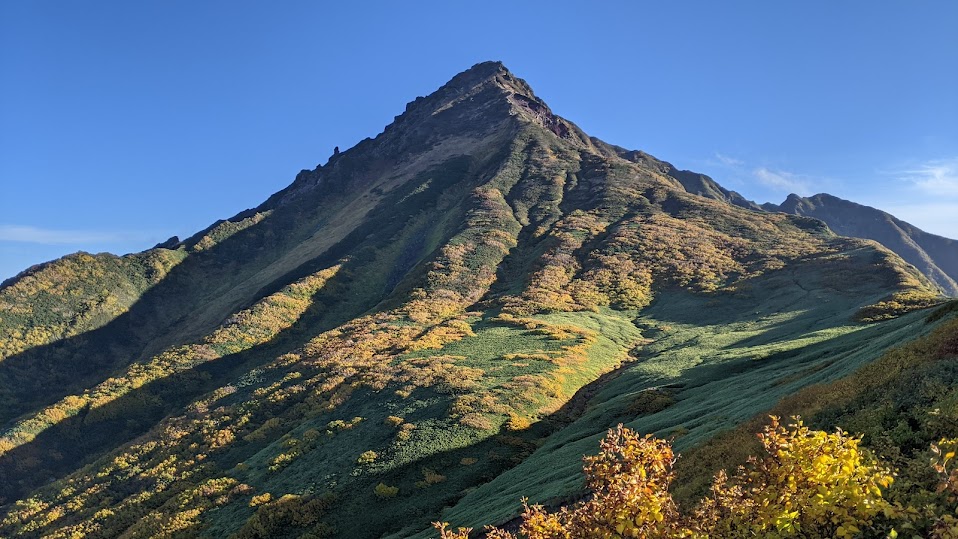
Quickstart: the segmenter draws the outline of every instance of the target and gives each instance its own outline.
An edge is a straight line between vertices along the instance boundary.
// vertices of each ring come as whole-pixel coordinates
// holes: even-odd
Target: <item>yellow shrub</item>
[[[384,483],[378,483],[374,489],[374,492],[376,496],[383,499],[390,498],[397,496],[399,492],[399,488],[397,487],[387,485]]]
[[[249,506],[254,507],[262,505],[267,503],[271,501],[272,495],[268,492],[260,495],[253,496],[249,503]]]
[[[528,429],[532,423],[529,418],[514,413],[510,413],[510,416],[505,425],[505,428],[511,431],[520,431]]]
[[[357,459],[357,463],[362,464],[369,464],[374,462],[378,458],[378,454],[375,451],[369,450],[360,455],[361,456]]]
[[[891,505],[882,498],[882,489],[892,483],[891,473],[858,447],[860,441],[839,431],[833,434],[808,429],[798,419],[786,429],[775,417],[760,437],[767,454],[763,459],[754,458],[731,479],[721,472],[716,478],[711,495],[702,501],[691,515],[680,514],[668,489],[674,477],[674,455],[668,442],[647,435],[643,437],[621,425],[609,432],[601,444],[599,454],[583,459],[587,486],[591,493],[587,500],[551,513],[540,506],[525,504],[518,536],[528,539],[619,538],[630,537],[657,538],[722,538],[853,537],[880,515],[893,513]],[[434,524],[443,538],[454,539],[468,535],[468,531],[453,532],[441,523]],[[515,539],[515,534],[490,527],[487,538]]]
[[[712,535],[727,537],[745,536],[782,537],[804,536],[821,537],[851,537],[891,506],[883,499],[881,488],[890,486],[892,479],[891,472],[878,464],[876,460],[859,448],[860,440],[846,435],[840,430],[833,434],[811,430],[798,419],[787,428],[780,425],[777,418],[773,418],[760,437],[767,455],[761,459],[753,458],[730,479],[721,471],[712,488],[712,494],[699,507],[696,521]]]

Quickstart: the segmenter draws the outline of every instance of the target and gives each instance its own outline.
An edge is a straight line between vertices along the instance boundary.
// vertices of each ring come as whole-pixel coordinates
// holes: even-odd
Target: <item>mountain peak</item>
[[[442,87],[456,88],[454,87],[469,88],[474,86],[478,83],[489,80],[494,80],[498,77],[514,77],[501,61],[485,61],[476,64],[456,75],[446,84]]]
[[[511,81],[517,80],[500,61],[486,61],[474,65],[470,68],[459,73],[426,97],[419,96],[413,101],[407,104],[404,114],[396,119],[422,112],[433,114],[447,108],[462,97],[473,97],[485,90],[505,90],[512,85]],[[497,91],[488,93],[486,97],[495,99],[508,92]],[[531,93],[531,89],[523,82],[524,89]]]
[[[399,162],[411,162],[428,153],[455,146],[461,151],[487,144],[522,129],[544,129],[578,148],[596,148],[584,132],[572,123],[554,114],[546,103],[536,96],[529,84],[514,75],[499,61],[484,61],[456,75],[429,95],[418,97],[407,104],[404,111],[375,138],[365,139],[350,149],[333,153],[326,165],[318,165],[314,170],[303,170],[289,187],[273,195],[262,208],[270,208],[312,191],[321,183],[340,174],[339,189],[346,189],[347,177],[361,178],[371,167],[393,165]]]
[[[65,537],[92,530],[101,537],[232,536],[436,537],[428,523],[443,519],[473,526],[478,518],[508,520],[517,507],[513,493],[535,488],[558,498],[577,497],[580,456],[606,423],[595,418],[625,418],[647,432],[683,429],[683,442],[701,443],[769,411],[789,391],[839,378],[852,368],[829,368],[836,360],[855,367],[902,341],[913,327],[923,335],[952,335],[915,316],[880,327],[850,328],[852,321],[892,317],[937,301],[926,279],[876,243],[834,238],[818,221],[740,209],[741,200],[704,175],[680,170],[654,157],[594,140],[560,117],[500,63],[484,61],[415,102],[382,133],[334,156],[258,207],[214,224],[184,241],[172,239],[152,250],[126,256],[77,254],[30,271],[0,288],[0,537]],[[917,366],[941,359],[946,340],[922,346],[935,353]],[[641,355],[642,369],[623,360]],[[709,420],[687,422],[694,411]]]
[[[393,125],[408,125],[422,120],[448,116],[460,129],[464,126],[473,129],[512,117],[538,124],[562,138],[570,139],[579,144],[591,146],[588,137],[570,122],[555,115],[546,103],[537,97],[529,84],[509,71],[501,61],[487,61],[476,64],[455,76],[429,96],[419,98],[407,104],[404,114],[397,117]]]
[[[517,77],[509,71],[501,61],[486,61],[478,63],[456,75],[440,88],[434,94],[461,94],[468,93],[487,84],[494,85],[509,93],[518,93],[534,98],[534,93],[531,87],[522,79]]]

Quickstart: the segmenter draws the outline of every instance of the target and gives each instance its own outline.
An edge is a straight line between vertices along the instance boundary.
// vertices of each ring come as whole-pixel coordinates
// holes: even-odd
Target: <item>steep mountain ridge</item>
[[[417,99],[380,134],[297,176],[292,184],[260,205],[161,251],[181,260],[108,323],[68,339],[26,348],[0,362],[0,388],[5,399],[0,426],[0,534],[12,537],[125,536],[347,537],[412,536],[443,512],[476,522],[514,514],[516,488],[538,485],[543,498],[575,495],[581,487],[576,474],[550,460],[557,446],[573,452],[617,421],[639,422],[644,430],[683,430],[691,446],[770,407],[783,392],[841,377],[917,330],[917,315],[896,316],[938,302],[932,286],[920,273],[877,243],[836,236],[817,219],[737,207],[734,195],[653,158],[592,139],[553,112],[498,61],[475,65],[429,96]],[[659,387],[670,387],[669,398],[686,404],[654,411],[635,405],[637,397]],[[686,184],[710,187],[713,199],[689,193]],[[746,387],[750,403],[724,398]],[[858,324],[860,319],[894,319],[879,326]],[[703,417],[702,405],[721,411]]]
[[[632,151],[616,148],[619,155],[628,159],[646,162],[679,181],[686,191],[752,210],[778,212],[811,217],[824,221],[836,234],[877,241],[917,268],[946,294],[953,297],[958,296],[958,241],[926,232],[883,211],[823,193],[808,197],[801,197],[792,193],[781,205],[767,203],[760,205],[743,197],[739,193],[725,189],[708,176],[690,171],[676,169],[671,164],[660,161],[640,151]]]
[[[811,217],[822,220],[836,233],[847,236],[871,239],[881,243],[898,254],[906,261],[915,266],[949,296],[958,296],[958,241],[928,233],[881,210],[822,193],[807,198],[792,194],[780,205],[764,204],[763,209]]]
[[[698,195],[718,200],[747,209],[760,210],[765,208],[747,199],[738,192],[727,190],[710,177],[706,175],[687,170],[682,170],[675,167],[670,163],[658,159],[640,150],[629,150],[616,146],[611,146],[614,152],[621,157],[634,162],[641,163],[657,170],[664,174],[677,180],[687,192]]]

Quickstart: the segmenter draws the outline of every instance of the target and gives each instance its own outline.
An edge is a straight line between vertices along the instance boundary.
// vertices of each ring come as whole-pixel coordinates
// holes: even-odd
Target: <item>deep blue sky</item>
[[[326,161],[334,145],[346,148],[381,131],[415,96],[428,94],[457,73],[482,60],[497,59],[529,83],[554,111],[608,142],[646,151],[679,167],[703,172],[754,200],[779,202],[790,192],[808,195],[823,191],[885,209],[929,231],[958,238],[958,1],[658,2],[336,2],[87,2],[10,0],[0,5],[0,280],[33,264],[78,250],[124,253],[144,249],[175,234],[183,237],[260,202],[289,183],[298,171]]]

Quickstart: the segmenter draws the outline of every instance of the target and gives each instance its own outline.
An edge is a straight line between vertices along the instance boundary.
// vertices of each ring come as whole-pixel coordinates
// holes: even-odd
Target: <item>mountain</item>
[[[615,146],[616,153],[621,157],[634,162],[639,163],[677,180],[687,192],[721,201],[737,206],[758,211],[766,208],[747,199],[739,193],[725,189],[709,176],[691,171],[678,169],[671,164],[660,160],[640,150],[628,150]]]
[[[924,309],[942,302],[933,284],[898,255],[874,241],[838,236],[819,219],[740,206],[740,197],[705,177],[591,138],[552,110],[499,62],[485,62],[461,73],[433,94],[415,99],[381,134],[298,174],[292,183],[260,205],[193,235],[129,257],[76,255],[27,271],[0,288],[5,355],[0,360],[0,537],[427,537],[430,522],[441,518],[468,525],[504,522],[517,515],[521,496],[548,503],[580,496],[579,461],[615,423],[674,437],[677,449],[691,451],[753,419],[805,387],[843,380],[891,349],[951,322],[953,310],[930,318]],[[708,188],[711,198],[688,191]]]
[[[952,297],[958,296],[958,241],[928,233],[883,211],[849,201],[824,193],[805,198],[791,193],[781,205],[769,203],[759,205],[736,192],[726,190],[710,177],[689,171],[677,170],[671,164],[659,161],[643,152],[621,150],[620,155],[630,160],[646,162],[679,181],[688,192],[726,202],[738,206],[759,211],[781,212],[811,217],[822,221],[840,235],[877,241],[917,268],[944,293]]]
[[[817,218],[826,223],[832,230],[841,235],[875,240],[895,252],[907,262],[913,265],[950,296],[958,296],[958,241],[928,233],[883,211],[826,194],[820,194],[806,198],[791,194],[781,205],[765,204],[764,209]]]

